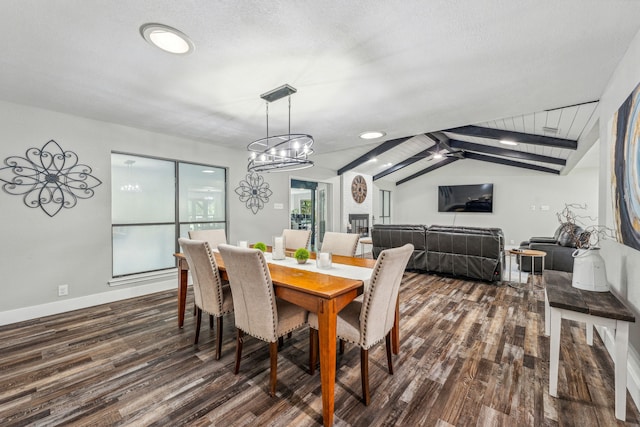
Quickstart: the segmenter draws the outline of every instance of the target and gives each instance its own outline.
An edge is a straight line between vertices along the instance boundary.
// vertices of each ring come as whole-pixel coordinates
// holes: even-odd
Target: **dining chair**
[[[369,284],[364,291],[363,297],[354,300],[338,313],[337,326],[337,337],[341,340],[356,344],[361,347],[361,379],[364,403],[369,406],[370,400],[368,369],[368,352],[371,347],[385,339],[386,345],[387,361],[389,373],[393,376],[393,367],[391,349],[391,333],[394,323],[399,289],[405,268],[414,248],[412,244],[405,244],[404,246],[385,250],[380,253],[372,272]],[[317,358],[318,346],[318,318],[316,313],[310,312],[308,318],[310,329],[310,373],[314,373]]]
[[[268,267],[263,252],[256,249],[242,248],[224,244],[218,247],[223,259],[229,279],[234,305],[235,324],[237,329],[237,336],[236,357],[234,375],[239,373],[244,333],[269,343],[270,361],[270,395],[275,396],[277,373],[278,339],[289,333],[300,328],[306,324],[308,313],[305,309],[276,297]]]
[[[183,250],[193,279],[193,289],[197,316],[194,346],[198,343],[202,315],[203,311],[211,316],[215,316],[217,320],[216,337],[216,360],[220,359],[222,342],[223,316],[234,311],[231,291],[228,285],[223,285],[215,258],[209,242],[180,238],[179,243]]]
[[[359,234],[355,233],[325,232],[322,243],[321,252],[331,252],[333,255],[337,255],[353,257],[355,256],[359,239]]]
[[[303,248],[308,249],[310,242],[311,234],[311,230],[303,230],[283,229],[283,235],[285,238],[285,244],[286,248],[290,249],[294,249]]]
[[[190,239],[197,240],[205,241],[209,243],[211,249],[216,249],[219,244],[227,243],[226,233],[224,229],[207,229],[205,230],[192,230],[188,232]]]

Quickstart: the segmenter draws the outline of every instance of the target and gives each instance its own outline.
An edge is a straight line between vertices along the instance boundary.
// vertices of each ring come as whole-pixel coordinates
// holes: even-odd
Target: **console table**
[[[627,357],[629,337],[629,322],[635,322],[635,315],[610,292],[598,292],[581,290],[571,286],[571,273],[548,270],[543,273],[545,285],[545,334],[550,336],[550,353],[549,392],[551,396],[557,397],[561,326],[561,319],[567,319],[585,322],[587,327],[587,343],[593,346],[593,324],[601,325],[613,331],[615,338],[615,345],[613,357],[615,368],[615,414],[617,419],[625,421],[626,415],[627,363]]]

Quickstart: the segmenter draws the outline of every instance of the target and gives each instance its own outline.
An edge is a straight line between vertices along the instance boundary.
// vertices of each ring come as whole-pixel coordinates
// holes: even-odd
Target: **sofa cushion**
[[[558,238],[557,242],[560,246],[569,247],[576,247],[578,241],[583,230],[580,226],[566,223],[568,224],[563,224],[563,228]]]

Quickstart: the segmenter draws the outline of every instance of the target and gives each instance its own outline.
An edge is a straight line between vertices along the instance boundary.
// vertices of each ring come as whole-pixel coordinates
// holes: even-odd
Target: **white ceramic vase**
[[[589,291],[604,292],[609,291],[609,287],[606,276],[605,264],[604,260],[600,254],[599,248],[594,248],[590,249],[578,249],[573,252],[574,262],[572,281],[572,286],[576,288]]]

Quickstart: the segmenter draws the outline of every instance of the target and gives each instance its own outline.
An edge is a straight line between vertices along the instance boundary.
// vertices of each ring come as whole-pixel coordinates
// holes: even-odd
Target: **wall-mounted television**
[[[491,213],[493,210],[493,184],[476,184],[472,185],[462,185],[438,186],[438,212],[478,212]]]

